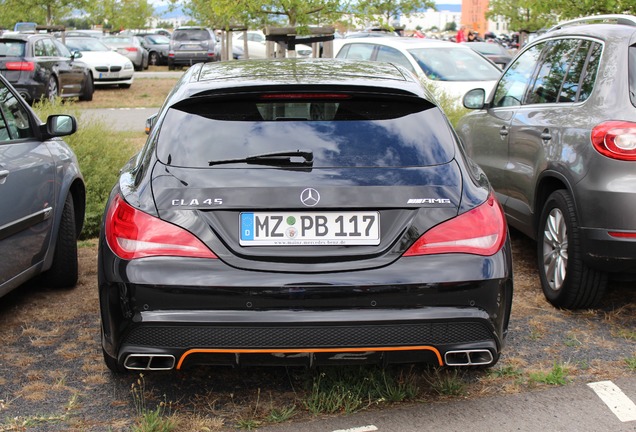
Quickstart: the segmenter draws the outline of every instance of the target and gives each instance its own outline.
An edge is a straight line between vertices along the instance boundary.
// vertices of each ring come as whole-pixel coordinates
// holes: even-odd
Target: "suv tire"
[[[589,267],[583,262],[578,221],[573,200],[570,194],[565,190],[557,190],[550,195],[544,205],[539,222],[537,241],[537,253],[539,273],[544,294],[550,303],[557,307],[572,309],[591,308],[597,305],[605,292],[607,281],[607,274]]]

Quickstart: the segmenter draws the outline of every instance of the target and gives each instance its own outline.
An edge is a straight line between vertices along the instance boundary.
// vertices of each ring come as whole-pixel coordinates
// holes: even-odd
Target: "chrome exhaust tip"
[[[486,349],[480,349],[476,350],[463,350],[449,351],[445,353],[444,359],[447,366],[472,366],[487,365],[493,363],[494,359],[492,353]]]
[[[175,358],[173,355],[161,354],[129,354],[124,361],[124,367],[129,370],[151,370],[155,371],[166,370],[172,370],[175,365]]]

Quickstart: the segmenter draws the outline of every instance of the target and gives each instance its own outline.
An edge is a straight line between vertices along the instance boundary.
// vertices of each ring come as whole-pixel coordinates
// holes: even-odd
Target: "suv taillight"
[[[203,258],[217,258],[198,238],[186,230],[136,209],[124,201],[120,195],[116,195],[109,205],[105,221],[105,238],[112,251],[122,259],[130,260],[138,258],[157,256],[173,256]]]
[[[620,160],[629,161],[636,161],[636,123],[624,121],[607,121],[594,127],[591,134],[591,140],[594,147],[598,152],[607,157]]]
[[[6,62],[4,67],[8,70],[21,71],[33,71],[35,68],[35,64],[34,62],[24,61],[18,61],[16,62]]]
[[[493,255],[501,249],[505,242],[507,230],[503,210],[492,193],[485,202],[471,210],[432,228],[425,233],[405,252],[403,256],[412,256],[447,253],[463,253],[487,256]]]

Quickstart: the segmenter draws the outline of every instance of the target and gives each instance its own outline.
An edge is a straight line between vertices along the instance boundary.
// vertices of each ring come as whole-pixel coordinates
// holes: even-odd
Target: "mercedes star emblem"
[[[303,190],[300,196],[301,202],[306,206],[312,207],[318,204],[320,200],[320,195],[317,190],[312,188],[308,188]]]

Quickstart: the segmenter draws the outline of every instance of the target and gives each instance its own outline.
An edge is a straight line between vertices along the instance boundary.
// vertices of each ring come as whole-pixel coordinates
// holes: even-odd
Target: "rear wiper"
[[[311,167],[313,164],[313,153],[310,151],[292,151],[269,153],[242,158],[219,160],[213,160],[209,161],[209,166],[238,163],[242,163],[256,165],[265,165],[281,167]]]

